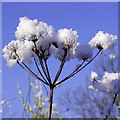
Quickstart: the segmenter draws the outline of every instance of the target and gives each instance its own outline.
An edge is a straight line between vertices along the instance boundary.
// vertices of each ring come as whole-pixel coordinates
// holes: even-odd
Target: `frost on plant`
[[[109,73],[105,71],[103,77],[101,78],[97,75],[98,74],[92,71],[91,74],[91,80],[90,84],[88,88],[94,90],[98,92],[104,92],[112,96],[113,98],[113,99],[108,106],[104,108],[104,117],[106,116],[107,119],[112,109],[114,104],[117,97],[120,93],[119,92],[119,87],[118,89],[119,85],[118,85],[120,78],[120,73]]]
[[[114,45],[116,41],[117,37],[113,35],[106,33],[104,35],[103,31],[99,31],[93,39],[89,42],[90,46],[88,45],[83,44],[83,45],[77,42],[78,37],[77,32],[78,31],[73,31],[72,29],[68,29],[66,28],[58,30],[58,34],[54,32],[54,28],[46,23],[42,22],[38,22],[36,19],[32,20],[31,20],[26,17],[21,17],[20,20],[20,22],[15,33],[15,35],[17,39],[15,42],[15,40],[11,41],[8,45],[7,44],[3,50],[3,51],[5,54],[3,55],[4,57],[7,61],[8,66],[12,66],[16,65],[17,61],[21,61],[20,62],[31,60],[28,58],[35,55],[34,53],[38,53],[42,60],[42,58],[47,59],[49,58],[51,54],[54,54],[55,58],[57,58],[61,60],[63,59],[65,52],[66,46],[69,46],[68,54],[67,55],[66,60],[70,60],[72,58],[78,58],[79,60],[83,60],[88,59],[92,57],[92,48],[90,47],[96,48],[94,47],[100,48],[105,50],[109,50],[113,53],[110,54],[111,58],[114,57],[115,57],[114,52]]]
[[[43,22],[39,22],[35,19],[31,20],[26,17],[22,17],[18,20],[20,20],[19,24],[15,33],[16,38],[17,39],[12,41],[7,45],[5,46],[3,50],[4,54],[3,56],[7,61],[8,66],[12,67],[12,66],[16,65],[16,63],[36,79],[40,81],[46,85],[50,88],[50,94],[48,118],[50,119],[51,117],[52,111],[52,107],[53,91],[55,87],[60,85],[67,80],[72,77],[85,68],[99,55],[99,53],[103,54],[106,50],[110,53],[107,55],[111,58],[115,58],[115,52],[114,48],[116,41],[117,37],[113,35],[108,33],[104,33],[103,31],[99,31],[93,39],[88,43],[89,45],[85,44],[81,44],[77,41],[78,39],[78,34],[76,30],[64,28],[63,29],[59,29],[56,33],[53,27],[53,26],[46,24],[48,23]],[[93,81],[90,88],[95,89],[98,91],[104,91],[111,92],[115,94],[117,91],[117,83],[118,79],[117,77],[117,73],[109,73],[105,72],[105,74],[100,81],[96,73],[92,72],[91,80]],[[79,63],[79,64],[76,69],[73,69],[73,70],[70,74],[58,81],[60,75],[61,75],[65,62],[70,60],[73,59],[78,59]],[[52,54],[53,54],[55,58],[59,59],[61,63],[58,70],[57,71],[54,79],[52,80],[51,78],[47,60],[49,59]],[[25,62],[33,62],[38,71],[38,72],[40,76],[39,76],[27,66]],[[26,109],[30,108],[32,113],[33,110],[31,106],[31,108],[25,104],[23,104],[25,109]],[[98,52],[94,55],[93,54],[93,50],[94,48],[98,48]],[[36,97],[35,99],[39,99],[37,100],[40,101],[39,96],[43,93],[39,93]],[[19,92],[21,95],[22,96],[22,92]],[[23,99],[21,96],[21,100],[23,101]]]
[[[15,42],[15,40],[11,41],[8,45],[7,44],[3,50],[4,54],[4,58],[7,59],[8,66],[12,66],[16,65],[17,61],[23,62],[24,60],[27,61],[29,57],[33,56],[34,54],[34,52],[39,54],[39,57],[40,55],[42,59],[43,55],[45,59],[49,59],[47,58],[53,53],[55,56],[57,58],[61,60],[62,60],[65,52],[65,46],[67,45],[71,47],[76,45],[73,44],[77,41],[78,36],[76,31],[72,31],[72,29],[69,30],[65,28],[66,29],[60,29],[57,34],[56,32],[55,34],[54,29],[52,26],[47,25],[47,23],[41,22],[37,23],[39,22],[35,19],[36,20],[31,20],[26,17],[22,17],[21,19],[20,17],[20,22],[15,33],[15,35],[17,39]],[[72,50],[73,52],[72,47],[69,52],[71,55],[71,57],[69,56],[68,55],[68,59],[72,58],[73,57]]]
[[[94,38],[93,37],[89,43],[91,47],[101,49],[108,50],[112,53],[109,54],[110,58],[114,58],[115,56],[114,46],[116,42],[117,36],[111,35],[113,34],[105,33],[103,31],[99,31]]]
[[[18,28],[17,26],[17,31],[15,33],[16,38],[19,40],[24,40],[22,41],[27,40],[31,40],[32,36],[36,34],[36,30],[37,20],[33,20],[33,21],[29,19],[26,17],[22,17],[18,20],[20,21]]]
[[[120,73],[111,73],[105,72],[103,77],[100,79],[98,79],[98,77],[97,73],[96,73],[92,71],[91,74],[91,84],[96,91],[106,92],[114,94],[118,92],[118,80],[120,79],[119,75],[120,77]]]
[[[65,28],[66,29],[60,29],[58,32],[58,40],[65,45],[69,45],[72,46],[73,44],[77,39],[78,38],[77,31],[72,31],[72,29],[69,30]]]

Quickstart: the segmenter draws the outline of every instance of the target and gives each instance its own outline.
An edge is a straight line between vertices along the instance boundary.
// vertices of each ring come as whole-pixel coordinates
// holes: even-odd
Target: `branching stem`
[[[62,83],[72,77],[79,72],[89,64],[96,58],[101,51],[100,49],[97,54],[90,60],[87,62],[89,63],[87,63],[81,68],[72,74],[69,75],[59,82],[54,85],[55,86],[56,86]]]
[[[40,70],[36,61],[34,57],[34,61],[39,73],[40,73],[41,77],[48,83],[46,79],[44,77]]]
[[[37,48],[36,44],[34,42],[34,47],[35,47],[33,51],[37,56],[39,60],[41,67],[45,76],[51,85],[51,81],[46,72],[42,59],[40,55],[39,54],[39,50]]]
[[[47,63],[47,60],[44,59],[44,61],[46,69],[48,75],[49,81],[50,79],[50,83],[51,85],[51,80],[49,71]]]
[[[59,77],[62,71],[64,64],[66,60],[66,58],[69,48],[69,46],[66,46],[65,53],[62,61],[57,73],[54,80],[53,84],[54,86]]]
[[[17,61],[18,65],[20,65],[20,67],[21,67],[32,76],[37,79],[46,84],[46,85],[50,85],[38,77],[35,73],[33,74],[28,70],[24,67]]]
[[[70,75],[74,74],[80,67],[84,64],[85,60],[72,72]]]

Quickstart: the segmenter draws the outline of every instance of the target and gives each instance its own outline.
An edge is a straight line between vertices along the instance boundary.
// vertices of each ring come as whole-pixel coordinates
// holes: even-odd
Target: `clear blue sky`
[[[25,3],[26,2],[22,3],[15,2],[17,3],[2,3],[2,48],[12,40],[16,39],[14,33],[16,31],[16,27],[18,26],[20,16],[21,17],[26,16],[31,19],[38,19],[38,21],[43,21],[54,27],[56,31],[61,28],[66,28],[70,29],[71,28],[78,31],[79,39],[77,40],[81,43],[86,43],[86,45],[93,36],[100,30],[117,35],[118,31],[118,7],[117,3],[40,3],[42,2],[34,3],[29,3],[31,2]],[[12,103],[13,103],[11,110],[12,113],[17,112],[16,116],[21,115],[22,105],[21,103],[19,93],[18,95],[17,83],[19,83],[24,94],[25,95],[28,88],[28,79],[27,81],[28,74],[21,69],[18,65],[14,67],[10,68],[6,66],[6,60],[3,59],[2,66],[2,76],[3,74],[2,83],[2,94],[3,98],[7,99],[11,99],[15,98]],[[93,65],[90,65],[74,77],[68,81],[63,84],[64,85],[59,88],[55,89],[54,94],[54,102],[57,102],[57,97],[61,94],[59,93],[64,93],[66,89],[73,89],[80,85],[84,87],[86,83],[85,82],[86,75],[89,74],[89,68]],[[63,73],[60,78],[64,76],[69,73],[76,64],[77,60],[73,60],[71,61],[66,63],[65,66]],[[53,77],[58,65],[59,65],[59,61],[57,59],[57,61],[52,58],[49,61],[50,65],[49,68],[51,69],[52,77]],[[10,115],[6,115],[7,118]]]

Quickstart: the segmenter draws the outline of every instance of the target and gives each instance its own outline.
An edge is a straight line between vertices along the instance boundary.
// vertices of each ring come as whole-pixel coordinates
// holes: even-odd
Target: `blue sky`
[[[71,3],[47,3],[37,2],[33,3],[27,2],[28,3],[23,2],[19,3],[18,2],[14,3],[9,3],[5,2],[7,3],[2,3],[2,48],[12,40],[16,40],[14,33],[16,31],[16,27],[18,26],[20,16],[21,17],[26,16],[31,19],[38,19],[38,21],[43,21],[54,27],[56,32],[57,32],[58,29],[65,28],[76,30],[78,31],[79,39],[77,40],[81,43],[85,43],[87,44],[94,35],[100,30],[102,30],[109,33],[117,35],[118,31],[118,8],[117,3],[95,3],[97,2],[92,3],[88,2],[84,3],[85,2]],[[27,81],[28,74],[22,70],[19,66],[15,66],[11,68],[10,68],[6,66],[6,62],[3,58],[2,65],[2,94],[3,98],[8,99],[14,99],[12,102],[12,107],[10,111],[13,112],[11,113],[17,112],[16,116],[15,117],[21,116],[22,105],[21,103],[19,93],[18,95],[17,83],[19,83],[24,94],[25,95],[28,88],[28,79]],[[60,94],[65,92],[65,90],[69,89],[73,89],[80,85],[84,86],[85,88],[85,79],[88,74],[90,74],[90,73],[89,69],[93,66],[91,64],[77,75],[66,82],[59,88],[55,89],[54,94],[54,102],[58,103],[57,102],[57,98]],[[69,73],[73,70],[72,68],[79,62],[76,60],[70,60],[72,61],[66,63],[64,68],[63,73],[60,78],[64,78],[62,77]],[[51,71],[52,77],[53,78],[56,70],[58,67],[59,63],[60,62],[52,57],[49,61],[50,66],[49,67]],[[5,117],[10,117],[7,113]],[[70,115],[74,117],[76,116],[72,115]]]

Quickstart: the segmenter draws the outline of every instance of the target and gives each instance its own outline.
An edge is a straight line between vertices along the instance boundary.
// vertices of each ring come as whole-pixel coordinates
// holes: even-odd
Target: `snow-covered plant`
[[[91,74],[91,80],[90,84],[88,88],[92,89],[98,92],[104,92],[110,94],[112,97],[113,95],[113,100],[107,108],[103,108],[105,109],[105,113],[104,114],[106,117],[107,119],[109,114],[110,114],[112,107],[114,104],[116,99],[119,94],[119,90],[118,86],[119,88],[120,73],[109,73],[105,71],[104,74],[105,75],[101,78],[97,75],[98,74],[92,71]]]
[[[115,52],[114,47],[116,43],[117,36],[112,35],[112,34],[102,32],[104,31],[99,31],[93,39],[89,42],[90,46],[94,48],[97,47],[99,49],[110,50],[111,52],[109,55],[110,58],[115,58]]]
[[[59,105],[59,109],[64,113],[62,114],[73,113],[75,117],[76,116],[80,118],[102,118],[108,114],[110,110],[109,119],[115,118],[119,119],[120,113],[120,107],[119,96],[117,95],[114,105],[113,103],[114,97],[115,97],[113,93],[106,92],[100,92],[97,90],[92,90],[96,88],[93,85],[93,80],[96,81],[93,79],[99,80],[101,80],[104,75],[104,73],[114,73],[116,74],[118,70],[118,59],[116,56],[115,59],[111,59],[108,57],[101,55],[100,54],[93,64],[91,73],[90,86],[88,82],[89,88],[84,88],[80,85],[76,88],[72,90],[68,89],[67,88],[66,92],[61,94],[58,100],[60,101],[58,105]],[[89,81],[88,76],[86,80],[87,81]],[[117,83],[116,81],[117,87],[119,87]],[[105,87],[106,90],[105,84],[103,87]],[[99,86],[100,89],[100,87],[102,86]],[[64,106],[64,111],[63,109]],[[115,50],[117,50],[116,48]],[[92,89],[89,89],[90,88]]]
[[[106,116],[107,119],[110,113],[111,109],[114,104],[117,97],[119,93],[118,90],[118,85],[120,78],[120,73],[110,73],[106,71],[104,71],[104,75],[100,78],[95,72],[91,71],[91,85],[90,83],[89,88],[99,92],[105,92],[109,94],[112,94],[113,98],[114,98],[112,102],[111,101],[111,105],[107,108],[106,112],[107,111],[105,116]],[[93,39],[89,42],[90,46],[94,48],[97,47],[97,48],[102,50],[102,49],[110,51],[108,55],[110,59],[115,59],[116,55],[115,54],[115,48],[117,36],[111,35],[113,34],[105,33],[103,31],[99,31]]]
[[[92,88],[96,90],[97,91],[104,91],[110,93],[116,94],[118,91],[118,81],[120,78],[120,73],[111,73],[105,72],[103,77],[101,77],[103,78],[99,80],[98,77],[97,73],[96,73],[92,71],[91,74]]]
[[[26,17],[22,17],[15,33],[17,40],[16,40],[11,41],[8,45],[7,44],[3,50],[4,54],[3,56],[7,61],[8,66],[12,66],[16,65],[16,63],[35,78],[50,87],[50,91],[48,119],[50,120],[51,118],[52,109],[53,93],[54,88],[65,81],[77,74],[78,72],[82,70],[94,60],[99,54],[100,52],[102,55],[102,49],[111,51],[110,56],[112,53],[112,57],[113,59],[115,55],[113,55],[114,49],[114,45],[116,41],[117,37],[113,35],[111,35],[107,33],[104,34],[103,32],[99,31],[97,35],[89,42],[89,45],[81,44],[77,42],[78,37],[77,32],[76,30],[68,29],[66,28],[58,30],[57,34],[56,32],[55,32],[53,27],[48,25],[48,24],[43,22],[39,22],[35,19],[36,20],[31,20]],[[63,69],[64,63],[70,60],[71,59],[75,59],[75,58],[79,60],[80,63],[69,75],[62,79],[57,82],[60,75]],[[50,57],[53,53],[55,57],[55,58],[59,59],[61,63],[56,75],[54,79],[52,81],[50,74],[47,61]],[[40,75],[40,77],[27,66],[26,62],[31,62],[33,61],[34,62],[37,69]],[[94,57],[92,57],[93,55],[92,51],[94,47],[98,48],[98,51]]]

